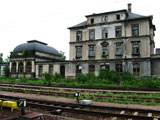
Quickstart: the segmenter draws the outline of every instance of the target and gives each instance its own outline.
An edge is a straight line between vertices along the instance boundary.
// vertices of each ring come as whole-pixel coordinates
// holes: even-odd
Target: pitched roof
[[[153,17],[151,16],[145,16],[133,13],[131,13],[124,9],[124,10],[113,11],[109,12],[94,14],[85,16],[87,17],[98,16],[100,15],[113,13],[120,12],[124,12],[128,15],[127,16],[125,20],[129,20],[138,19],[151,18]],[[83,22],[78,24],[68,28],[68,29],[81,28],[82,26],[82,28],[87,26],[87,21],[85,21]]]
[[[69,29],[75,28],[84,27],[87,25],[87,21],[83,21],[85,22],[82,22],[78,24],[68,28]]]

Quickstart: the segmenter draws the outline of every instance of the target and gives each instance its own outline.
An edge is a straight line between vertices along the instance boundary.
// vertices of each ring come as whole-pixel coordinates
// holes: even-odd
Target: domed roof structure
[[[58,56],[60,55],[58,51],[54,48],[49,46],[46,45],[48,44],[35,40],[30,40],[32,41],[27,41],[27,43],[21,44],[16,47],[15,48],[13,51],[14,52],[31,51],[36,51],[50,54]]]

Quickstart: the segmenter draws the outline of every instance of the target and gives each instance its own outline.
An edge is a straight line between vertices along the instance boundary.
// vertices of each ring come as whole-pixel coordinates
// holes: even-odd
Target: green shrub
[[[99,74],[98,78],[108,80],[112,83],[119,83],[121,80],[121,78],[119,74],[112,70],[113,71],[107,70],[103,70],[99,72]]]
[[[5,77],[9,77],[9,67],[4,67],[3,72],[4,70]]]
[[[44,75],[44,79],[47,83],[48,81],[48,85],[51,85],[51,77],[52,77],[49,73],[45,72]]]
[[[56,81],[59,79],[61,79],[61,75],[60,74],[56,72],[53,76],[53,80]]]
[[[19,80],[19,82],[24,83],[28,82],[27,81],[27,78],[25,77],[20,77]]]

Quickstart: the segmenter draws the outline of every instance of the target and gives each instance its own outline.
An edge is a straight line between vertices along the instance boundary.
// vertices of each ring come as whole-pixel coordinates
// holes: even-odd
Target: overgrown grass
[[[120,75],[114,71],[105,70],[100,72],[98,76],[96,76],[93,74],[82,74],[82,73],[78,75],[77,76],[75,79],[63,78],[57,73],[54,74],[56,75],[51,76],[47,73],[44,74],[44,78],[43,76],[42,79],[28,79],[24,77],[21,78],[17,80],[16,79],[8,78],[0,78],[0,82],[7,82],[20,83],[24,83],[36,85],[54,85],[73,86],[81,86],[100,87],[124,87],[129,88],[133,87],[138,88],[160,88],[160,79],[158,78],[136,78],[131,74],[128,72],[126,72],[121,75]]]

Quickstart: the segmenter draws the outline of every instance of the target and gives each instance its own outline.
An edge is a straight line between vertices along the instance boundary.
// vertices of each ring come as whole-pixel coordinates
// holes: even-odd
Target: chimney
[[[131,14],[131,8],[132,4],[130,2],[128,5],[128,10]]]

